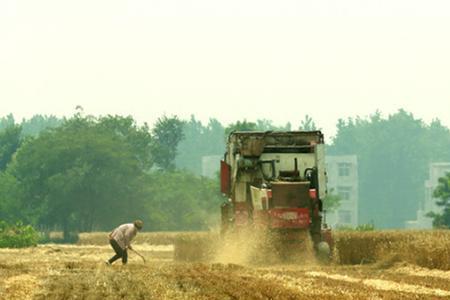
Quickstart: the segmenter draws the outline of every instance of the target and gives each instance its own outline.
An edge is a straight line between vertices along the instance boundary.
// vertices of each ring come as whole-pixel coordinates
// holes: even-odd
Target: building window
[[[350,187],[342,186],[338,186],[337,189],[337,193],[343,201],[349,201],[351,198],[351,192],[352,188]]]
[[[338,176],[342,177],[346,177],[350,176],[350,170],[351,164],[349,163],[338,163]]]
[[[351,224],[352,219],[351,215],[351,211],[347,210],[339,210],[338,213],[339,223],[344,224]]]

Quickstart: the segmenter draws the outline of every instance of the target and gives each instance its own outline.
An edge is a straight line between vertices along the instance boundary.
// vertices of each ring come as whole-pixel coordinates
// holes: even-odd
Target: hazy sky
[[[450,127],[450,1],[444,0],[273,0],[230,0],[224,1],[202,0],[84,0],[70,1],[58,0],[20,1],[0,0],[0,117],[12,112],[18,118],[28,118],[37,113],[61,116],[73,114],[77,105],[83,106],[86,113],[97,115],[114,114],[131,115],[141,122],[152,122],[164,113],[187,119],[192,113],[205,123],[211,116],[226,124],[241,119],[267,118],[280,125],[290,121],[296,128],[305,114],[310,114],[329,136],[333,134],[338,117],[365,116],[378,109],[386,115],[402,107],[428,122],[436,117]]]

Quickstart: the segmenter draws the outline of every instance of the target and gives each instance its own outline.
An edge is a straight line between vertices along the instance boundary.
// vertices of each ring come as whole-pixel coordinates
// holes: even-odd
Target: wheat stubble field
[[[257,264],[219,260],[188,262],[180,262],[173,259],[173,243],[178,239],[200,241],[209,238],[203,233],[141,233],[134,247],[148,259],[145,263],[133,253],[129,254],[129,264],[125,266],[118,264],[108,267],[103,262],[113,254],[105,239],[105,233],[82,234],[79,245],[61,245],[51,244],[23,249],[0,249],[0,299],[450,299],[450,231],[400,231],[380,232],[336,232],[336,247],[338,251],[330,264],[321,264],[315,261],[271,264]]]

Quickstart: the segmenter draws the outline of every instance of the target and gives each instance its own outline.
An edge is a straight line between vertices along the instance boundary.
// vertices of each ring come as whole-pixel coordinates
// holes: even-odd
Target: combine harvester
[[[285,260],[301,255],[311,245],[320,258],[330,258],[333,243],[331,231],[322,225],[323,200],[326,195],[325,147],[323,134],[319,131],[308,131],[270,132],[232,132],[228,138],[226,153],[221,163],[221,192],[229,198],[221,207],[221,244],[215,246],[223,252],[230,245],[225,242],[231,236],[243,236],[239,243],[244,243],[252,237],[261,237],[257,250],[270,251]],[[187,254],[199,255],[198,248],[198,241],[193,241],[189,247],[185,241],[175,245],[175,258],[190,259]],[[189,251],[192,246],[197,250]]]

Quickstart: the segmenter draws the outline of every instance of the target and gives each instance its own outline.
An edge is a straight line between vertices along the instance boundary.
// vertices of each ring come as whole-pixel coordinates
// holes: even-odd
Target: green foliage
[[[355,230],[358,231],[374,231],[376,229],[374,223],[367,223],[365,224],[361,224],[357,226],[356,226]]]
[[[225,144],[225,134],[235,130],[290,130],[291,126],[275,126],[270,120],[240,121],[225,128],[216,119],[211,119],[207,125],[202,125],[193,115],[188,122],[162,116],[150,132],[148,125],[138,126],[131,117],[110,116],[97,118],[90,116],[84,117],[79,113],[72,118],[61,120],[53,117],[37,116],[20,124],[23,128],[20,135],[12,115],[0,119],[0,129],[11,129],[0,144],[8,155],[1,155],[4,170],[0,174],[0,219],[13,223],[19,220],[36,225],[42,228],[64,230],[69,240],[72,233],[94,230],[109,230],[118,224],[138,218],[144,219],[148,230],[195,230],[207,228],[217,216],[222,199],[218,191],[218,180],[198,177],[202,169],[202,157],[209,155],[223,155]],[[338,155],[356,154],[358,158],[358,169],[360,184],[360,221],[367,222],[373,219],[380,227],[402,227],[404,221],[415,217],[418,203],[423,194],[423,183],[426,179],[429,162],[444,161],[450,157],[450,131],[435,119],[428,125],[402,110],[385,119],[378,112],[366,119],[359,118],[338,121],[338,130],[328,153]],[[444,214],[436,216],[435,223],[441,226],[448,223],[448,201],[445,199]],[[326,210],[334,210],[340,201],[332,192],[324,204]],[[310,130],[317,128],[312,119],[307,115],[299,127]]]
[[[21,248],[26,247],[33,246],[37,245],[39,239],[39,235],[37,231],[33,227],[29,225],[25,225],[19,222],[14,225],[10,225],[3,221],[0,221],[0,248]]]
[[[131,218],[140,213],[140,207],[136,202],[141,196],[141,183],[146,170],[150,169],[151,163],[149,159],[151,138],[149,134],[145,135],[146,128],[139,128],[127,118],[109,117],[100,119],[86,118],[76,115],[59,127],[46,130],[37,137],[26,142],[17,152],[15,162],[9,171],[19,182],[23,191],[19,201],[24,209],[39,217],[36,223],[43,227],[61,226],[66,240],[71,232],[90,230],[97,226],[111,226],[126,217]],[[135,135],[139,135],[139,142],[136,141]]]
[[[355,227],[350,226],[346,225],[341,225],[336,228],[337,230],[342,231],[356,231],[360,232],[373,231],[376,229],[374,224],[372,221],[371,223],[361,224]]]
[[[178,169],[185,169],[197,175],[202,175],[202,159],[204,156],[215,155],[223,155],[225,147],[224,128],[218,120],[214,119],[210,119],[207,125],[204,126],[200,121],[196,120],[194,116],[191,116],[191,119],[183,124],[183,131],[184,139],[180,141],[178,148],[176,159],[176,165]],[[216,165],[220,165],[218,161]]]
[[[42,131],[49,128],[53,128],[62,125],[65,119],[60,119],[55,116],[39,115],[40,114],[35,115],[29,119],[23,119],[21,123],[16,122],[14,117],[11,113],[5,117],[0,118],[0,131],[10,127],[19,126],[21,127],[21,134],[22,138],[29,136],[36,136]]]
[[[439,206],[443,208],[443,212],[439,214],[435,213],[430,213],[429,216],[433,218],[433,226],[440,228],[450,228],[450,173],[447,173],[445,177],[439,178],[438,185],[434,191],[433,196],[440,199],[435,203]]]
[[[258,131],[257,124],[253,122],[248,122],[248,121],[244,119],[243,121],[238,121],[235,123],[230,124],[230,125],[225,128],[225,136],[228,137],[231,132],[236,131]]]
[[[334,193],[334,189],[330,189],[330,190],[324,199],[323,202],[324,209],[328,212],[332,212],[339,208],[342,197],[337,194]]]
[[[149,217],[147,222],[148,226],[152,230],[193,230],[206,229],[219,219],[219,206],[224,201],[219,191],[218,180],[204,177],[197,177],[186,171],[176,171],[172,172],[156,172],[151,174],[148,179],[149,185],[149,197],[146,202],[148,206]]]
[[[2,130],[0,133],[0,171],[4,171],[7,165],[11,160],[13,155],[17,150],[19,148],[22,141],[20,136],[21,136],[22,127],[15,125],[10,125]]]
[[[175,159],[177,152],[178,145],[184,136],[183,131],[183,127],[184,121],[179,120],[177,116],[171,117],[164,116],[160,118],[159,117],[152,131],[153,136],[152,153],[155,162],[161,169],[166,170],[175,170]]]
[[[152,141],[152,138],[149,132],[148,124],[138,126],[132,117],[113,116],[109,115],[109,116],[98,118],[98,127],[107,132],[111,132],[112,133],[128,145],[132,150],[139,162],[139,167],[143,170],[150,170],[154,162],[150,153]]]
[[[242,121],[238,121],[229,125],[225,129],[225,136],[228,137],[231,132],[236,131],[277,131],[275,130],[282,131],[291,131],[291,125],[288,121],[285,126],[275,126],[271,120],[263,119],[259,119],[255,122],[250,122],[245,119]]]
[[[217,213],[221,200],[217,181],[200,177],[188,172],[173,170],[173,159],[176,146],[183,135],[179,129],[186,124],[176,118],[162,117],[153,130],[153,137],[146,124],[138,127],[132,117],[109,116],[96,118],[91,116],[85,117],[78,113],[73,117],[65,120],[58,126],[49,126],[38,134],[25,140],[11,158],[6,170],[0,173],[0,218],[9,222],[21,220],[34,224],[43,230],[61,230],[65,233],[62,238],[56,240],[44,235],[42,242],[73,242],[77,240],[77,232],[96,230],[109,230],[119,224],[138,218],[145,219],[147,230],[178,230],[187,229],[194,230],[203,229],[209,226]],[[202,142],[209,145],[203,149],[205,154],[222,152],[223,128],[218,121],[212,119],[206,127],[200,126]],[[152,166],[155,162],[166,169],[157,172]],[[40,117],[34,120],[45,120]]]
[[[313,119],[307,114],[306,114],[304,118],[301,122],[299,128],[299,130],[304,131],[311,131],[320,130],[316,125]]]
[[[31,219],[26,210],[22,207],[21,207],[19,199],[23,198],[22,197],[22,187],[16,178],[8,172],[0,172],[0,220],[4,220],[8,222],[13,222],[17,220],[25,220],[30,223]]]
[[[16,125],[16,123],[13,115],[11,114],[9,114],[5,117],[0,118],[0,131],[8,127],[11,127]]]
[[[450,205],[450,173],[447,173],[446,176],[439,178],[438,182],[438,186],[436,188],[433,193],[433,196],[440,199],[437,203],[437,205],[446,207]]]
[[[271,120],[263,119],[258,119],[256,122],[256,130],[261,131],[290,131],[291,129],[291,123],[289,122],[285,123],[287,124],[283,126],[280,126],[274,125],[272,121]]]
[[[60,119],[54,116],[38,115],[34,115],[33,117],[27,120],[22,120],[21,127],[23,128],[22,132],[23,136],[37,136],[41,132],[49,128],[54,128],[59,126],[64,123],[64,119]]]
[[[399,110],[398,112],[385,118],[378,112],[365,119],[360,118],[344,120],[340,120],[337,125],[337,134],[327,152],[332,155],[357,155],[358,161],[359,192],[360,196],[359,207],[359,221],[368,222],[373,219],[380,227],[389,228],[403,228],[405,220],[415,219],[418,205],[424,194],[424,182],[427,178],[429,163],[435,161],[446,161],[450,155],[450,134],[449,129],[442,126],[439,121],[435,120],[429,125],[424,124],[422,120],[414,118],[413,115],[403,110]]]

